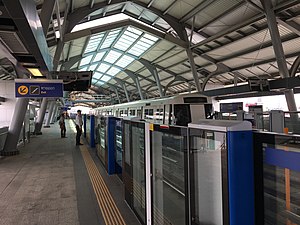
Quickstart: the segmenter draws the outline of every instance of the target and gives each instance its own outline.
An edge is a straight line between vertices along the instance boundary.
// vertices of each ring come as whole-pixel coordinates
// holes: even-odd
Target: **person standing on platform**
[[[61,138],[65,138],[66,136],[65,137],[66,133],[65,119],[65,115],[66,114],[62,113],[59,120],[59,123],[61,131]]]
[[[83,122],[81,112],[81,110],[77,110],[77,113],[75,121],[76,127],[76,132],[77,130],[76,137],[76,145],[82,145],[84,144],[80,143],[80,139],[82,132],[82,128]]]

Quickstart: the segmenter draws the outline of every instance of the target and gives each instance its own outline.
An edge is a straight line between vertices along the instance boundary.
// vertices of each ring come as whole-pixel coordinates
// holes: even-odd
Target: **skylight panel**
[[[138,35],[141,35],[143,32],[135,28],[130,26],[130,27],[127,28],[127,30],[134,33]]]
[[[100,86],[104,84],[104,82],[100,80],[98,80],[97,85],[98,86]]]
[[[144,37],[151,40],[155,42],[158,41],[159,38],[156,37],[152,35],[148,34],[144,34]]]
[[[126,35],[135,39],[136,39],[141,35],[138,35],[134,33],[130,32],[126,30],[124,33]]]
[[[116,64],[116,65],[121,67],[124,68],[128,66],[128,65],[134,61],[134,58],[126,55],[125,55],[121,57]]]
[[[86,48],[84,52],[85,53],[92,52],[97,50],[98,46],[104,35],[105,34],[98,34],[96,35],[95,35],[90,38]]]
[[[106,52],[99,52],[99,54],[98,52],[93,60],[93,62],[97,62],[101,60],[105,53]]]
[[[101,79],[101,81],[107,82],[108,81],[112,78],[111,77],[104,75]]]
[[[93,56],[94,55],[90,55],[85,57],[81,60],[80,65],[81,66],[89,64]]]
[[[103,74],[98,72],[95,72],[93,75],[93,79],[100,79]]]
[[[92,84],[96,84],[98,80],[93,78],[92,80]]]
[[[81,71],[87,71],[88,66],[85,66],[80,69],[78,70]]]
[[[145,51],[146,50],[142,50],[137,48],[132,48],[127,52],[132,54],[134,54],[132,55],[138,56],[142,55]]]
[[[90,66],[89,69],[90,71],[94,71],[98,65],[99,64],[94,64]]]
[[[110,31],[103,43],[100,48],[101,49],[110,47],[111,45],[115,40],[119,34],[120,33],[120,29],[118,30]]]
[[[103,63],[102,63],[98,66],[97,71],[104,73],[107,71],[110,66],[110,65]]]
[[[108,62],[112,64],[118,60],[118,59],[122,54],[113,50],[111,50],[104,59],[104,61]]]
[[[145,52],[152,46],[153,46],[158,39],[159,38],[157,38],[153,36],[148,34],[144,34],[144,36],[138,41],[137,42],[128,52],[136,56],[140,56],[141,55]]]
[[[144,37],[143,36],[140,40],[148,44],[153,45],[155,42],[154,41]]]
[[[115,75],[120,72],[120,69],[119,69],[115,67],[111,67],[110,70],[107,71],[107,75],[108,74],[112,76],[116,76]]]

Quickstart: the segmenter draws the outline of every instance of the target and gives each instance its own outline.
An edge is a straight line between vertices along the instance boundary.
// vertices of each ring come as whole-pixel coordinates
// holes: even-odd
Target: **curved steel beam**
[[[295,60],[293,63],[293,64],[290,70],[290,77],[295,77],[296,74],[300,64],[300,54]]]
[[[168,89],[171,85],[177,81],[184,81],[185,83],[185,80],[180,78],[183,78],[179,76],[177,76],[165,86],[163,94],[165,95],[163,96],[165,96]]]
[[[209,80],[213,77],[221,74],[226,72],[230,72],[230,68],[224,65],[225,64],[218,64],[220,63],[216,64],[217,66],[216,70],[210,73],[204,80],[202,84],[202,86],[201,91],[203,92],[204,91],[207,84]]]
[[[138,81],[138,76],[136,76],[133,72],[128,70],[124,70],[124,71],[135,83],[140,96],[141,101],[142,100],[144,99],[142,91],[139,80]]]

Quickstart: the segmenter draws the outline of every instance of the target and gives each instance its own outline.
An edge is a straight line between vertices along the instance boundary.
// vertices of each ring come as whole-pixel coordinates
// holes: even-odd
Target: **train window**
[[[152,116],[153,116],[153,109],[149,109],[149,115]]]
[[[187,97],[183,98],[184,102],[185,103],[207,103],[207,97]]]
[[[149,115],[149,110],[147,109],[144,110],[144,115],[147,116],[145,115]]]
[[[120,110],[120,116],[123,116],[123,110]]]
[[[173,124],[173,117],[172,119],[173,115],[173,110],[172,112],[173,108],[173,105],[168,105],[170,106],[169,111],[169,116],[168,114],[169,118],[169,124]]]
[[[128,110],[125,110],[124,113],[126,117],[128,114]]]
[[[140,109],[138,109],[137,112],[137,117],[141,118],[142,114],[142,110]]]
[[[131,116],[135,116],[135,110],[130,110],[130,114]]]
[[[175,104],[174,107],[174,113],[176,124],[176,125],[183,126],[187,126],[192,120],[191,121],[190,105],[188,104]]]

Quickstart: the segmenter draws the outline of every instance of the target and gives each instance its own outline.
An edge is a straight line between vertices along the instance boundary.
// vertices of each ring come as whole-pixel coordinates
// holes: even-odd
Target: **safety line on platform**
[[[86,146],[80,146],[81,153],[83,157],[89,176],[96,196],[98,204],[104,219],[106,225],[126,225],[126,224],[109,191],[102,177],[91,156]]]

